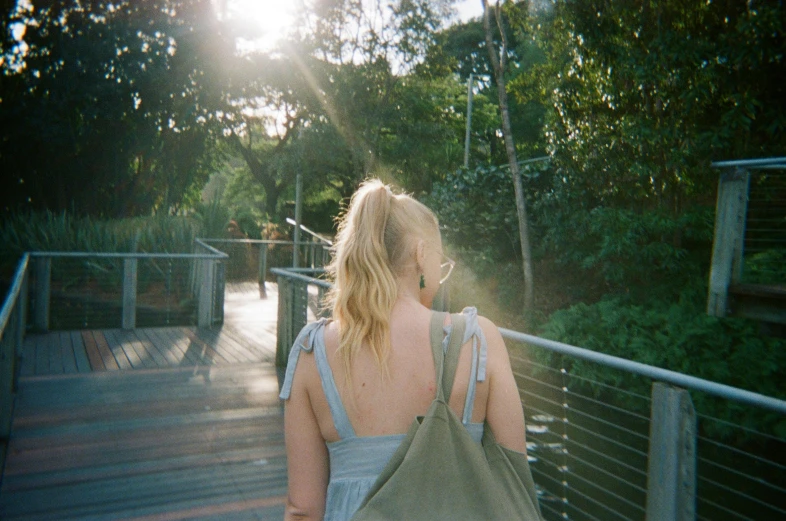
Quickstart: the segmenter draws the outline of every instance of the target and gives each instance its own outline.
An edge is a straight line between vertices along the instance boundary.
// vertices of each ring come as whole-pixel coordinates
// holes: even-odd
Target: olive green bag
[[[414,421],[405,439],[382,472],[352,520],[356,521],[375,520],[449,520],[466,521],[491,520],[509,521],[516,520],[542,520],[534,484],[526,455],[506,449],[497,444],[486,422],[481,446],[476,443],[447,402],[454,380],[466,322],[463,315],[452,315],[452,330],[447,352],[443,354],[442,341],[445,313],[435,313],[431,325],[431,343],[439,385],[436,397],[425,416]]]

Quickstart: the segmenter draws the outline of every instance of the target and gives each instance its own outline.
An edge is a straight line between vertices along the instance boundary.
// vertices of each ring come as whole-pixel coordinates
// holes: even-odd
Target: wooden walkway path
[[[256,292],[227,292],[225,325],[220,329],[181,328],[62,332],[27,337],[12,431],[0,492],[0,520],[75,519],[174,520],[183,519],[282,519],[286,490],[286,471],[282,408],[277,397],[278,379],[274,366],[276,294],[268,290],[268,300],[261,300]]]

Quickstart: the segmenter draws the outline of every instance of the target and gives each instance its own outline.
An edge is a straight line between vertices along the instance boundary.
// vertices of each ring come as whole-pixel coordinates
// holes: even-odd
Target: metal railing
[[[786,401],[675,372],[506,329],[499,328],[508,345],[527,421],[528,451],[544,517],[549,520],[658,520],[666,519],[733,520],[786,518]],[[283,367],[295,335],[308,319],[309,286],[327,290],[331,284],[288,269],[276,270],[280,286],[288,284],[289,290],[280,292],[277,364]]]
[[[721,317],[731,313],[770,322],[786,324],[786,158],[777,158],[714,162],[711,166],[720,170],[708,304],[708,314]]]
[[[205,243],[219,245],[228,256],[227,265],[227,280],[231,282],[238,282],[255,280],[259,283],[260,298],[267,298],[267,292],[265,284],[272,268],[280,268],[292,266],[297,259],[298,267],[313,269],[322,268],[330,262],[331,254],[331,243],[320,236],[315,236],[309,241],[299,241],[296,246],[295,241],[277,240],[235,239],[202,239]]]
[[[18,367],[26,327],[28,299],[28,275],[29,255],[25,254],[19,262],[7,296],[0,311],[0,470],[3,467],[10,434]]]

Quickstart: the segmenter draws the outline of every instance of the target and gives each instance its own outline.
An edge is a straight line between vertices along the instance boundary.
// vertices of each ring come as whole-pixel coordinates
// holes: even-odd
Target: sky
[[[480,16],[482,13],[482,9],[481,0],[460,0],[456,5],[461,21],[466,21],[472,18]]]

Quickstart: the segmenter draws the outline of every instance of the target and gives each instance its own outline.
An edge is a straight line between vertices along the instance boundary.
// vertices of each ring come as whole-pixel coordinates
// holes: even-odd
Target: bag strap
[[[437,390],[437,397],[447,401],[451,393],[458,365],[460,350],[462,344],[466,322],[465,317],[460,314],[451,315],[451,323],[448,336],[444,336],[443,324],[447,313],[441,312],[433,312],[431,323],[431,344],[436,374],[436,381],[441,383]]]
[[[431,340],[431,345],[436,375],[436,382],[442,382],[443,378],[444,360],[443,339],[444,335],[443,328],[444,320],[448,313],[440,312],[433,312],[430,326]],[[438,385],[436,398],[445,400],[443,388],[441,385]]]
[[[463,342],[466,325],[466,318],[461,314],[451,314],[451,329],[449,333],[450,340],[445,353],[443,376],[442,375],[443,389],[447,400],[450,397],[456,374],[459,361],[460,351]]]

